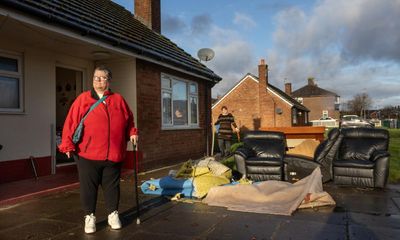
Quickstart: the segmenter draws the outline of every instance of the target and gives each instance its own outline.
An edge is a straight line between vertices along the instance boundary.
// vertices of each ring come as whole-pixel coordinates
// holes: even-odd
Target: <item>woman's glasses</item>
[[[99,76],[101,77],[97,76],[94,76],[93,79],[93,81],[99,82],[103,81],[107,81],[108,79],[108,77],[104,76]]]

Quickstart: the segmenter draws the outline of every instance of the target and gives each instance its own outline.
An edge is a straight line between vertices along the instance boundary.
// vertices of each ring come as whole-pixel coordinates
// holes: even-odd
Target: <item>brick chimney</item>
[[[268,82],[268,65],[266,64],[264,59],[261,59],[260,63],[258,66],[259,82],[258,86],[259,96],[258,95],[259,101],[259,115],[261,122],[260,126],[265,127],[270,126],[268,127],[274,126],[274,103],[272,98],[268,92],[267,90]]]
[[[311,86],[312,86],[316,85],[313,77],[309,77],[308,80],[308,85]]]
[[[260,63],[258,66],[259,82],[259,93],[261,96],[261,93],[266,93],[266,89],[268,85],[268,67],[266,64],[264,59],[262,59],[261,58]]]
[[[292,92],[292,87],[291,83],[285,83],[285,93],[290,96],[291,96]]]
[[[134,0],[135,12],[134,14],[136,18],[140,21],[145,25],[156,32],[161,33],[161,19],[160,4],[160,0]]]

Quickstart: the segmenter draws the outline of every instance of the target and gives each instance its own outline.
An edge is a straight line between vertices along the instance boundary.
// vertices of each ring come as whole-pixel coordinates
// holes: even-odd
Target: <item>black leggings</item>
[[[74,158],[78,168],[80,187],[80,195],[81,201],[85,215],[95,214],[98,190],[100,184],[102,187],[106,206],[108,213],[112,213],[113,211],[118,210],[120,195],[120,183],[121,167],[122,163],[118,163],[106,160],[102,161],[88,160],[74,154]]]

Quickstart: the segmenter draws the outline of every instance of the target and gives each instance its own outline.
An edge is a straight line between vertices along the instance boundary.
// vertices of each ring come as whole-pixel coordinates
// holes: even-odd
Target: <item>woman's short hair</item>
[[[226,109],[224,110],[228,110],[229,109],[225,106],[223,106],[222,105],[221,110]]]
[[[94,71],[94,72],[97,71],[101,71],[105,72],[109,80],[113,79],[112,78],[112,73],[110,69],[105,66],[101,65],[101,66],[96,67]]]

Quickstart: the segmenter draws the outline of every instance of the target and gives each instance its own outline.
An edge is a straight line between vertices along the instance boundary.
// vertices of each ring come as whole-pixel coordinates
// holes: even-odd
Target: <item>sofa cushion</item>
[[[364,160],[353,159],[349,160],[336,160],[333,162],[333,166],[335,167],[339,167],[356,168],[374,168],[375,163],[371,161],[367,160]]]
[[[352,129],[342,129],[341,133],[343,137],[343,139],[340,145],[339,154],[338,158],[342,160],[352,160],[356,159],[361,160],[370,160],[373,153],[377,150],[387,150],[388,148],[389,138],[388,131],[384,129],[357,128],[356,128]]]

